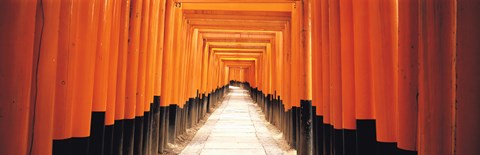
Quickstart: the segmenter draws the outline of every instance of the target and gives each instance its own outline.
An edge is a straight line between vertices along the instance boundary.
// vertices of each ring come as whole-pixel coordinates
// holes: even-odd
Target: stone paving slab
[[[283,154],[283,151],[281,150],[262,120],[261,120],[259,115],[260,111],[257,110],[256,106],[249,97],[246,90],[243,90],[237,87],[231,87],[230,92],[223,101],[219,108],[211,115],[205,124],[196,134],[195,136],[189,144],[180,154],[221,155],[226,154],[257,155],[274,155]]]
[[[200,154],[201,155],[266,155],[266,154],[265,150],[261,149],[225,149],[213,148],[215,149],[209,148],[211,149],[203,149]]]

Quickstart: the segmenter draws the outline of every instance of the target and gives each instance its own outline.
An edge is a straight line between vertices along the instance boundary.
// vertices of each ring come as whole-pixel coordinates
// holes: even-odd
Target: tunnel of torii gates
[[[0,0],[0,154],[7,155],[31,154],[154,154],[165,150],[168,143],[175,143],[175,137],[199,122],[228,91],[228,85],[240,86],[248,90],[253,99],[262,109],[268,120],[283,132],[284,137],[299,154],[480,154],[480,23],[479,0],[206,0]]]

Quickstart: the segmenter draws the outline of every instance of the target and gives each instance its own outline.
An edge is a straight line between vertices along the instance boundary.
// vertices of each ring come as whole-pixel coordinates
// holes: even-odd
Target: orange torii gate
[[[479,92],[479,35],[478,0],[412,0],[388,1],[372,0],[368,2],[347,0],[129,0],[120,1],[92,0],[75,1],[71,0],[57,1],[40,0],[26,1],[4,0],[0,4],[0,87],[0,154],[153,154],[164,151],[168,143],[175,143],[175,138],[197,123],[226,93],[229,84],[242,85],[262,109],[268,121],[278,127],[292,147],[303,154],[479,154],[478,142]]]

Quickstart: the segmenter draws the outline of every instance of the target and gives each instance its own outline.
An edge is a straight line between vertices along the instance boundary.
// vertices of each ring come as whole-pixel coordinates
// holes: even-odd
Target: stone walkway
[[[274,155],[283,154],[283,152],[267,128],[264,123],[265,121],[260,119],[259,112],[249,96],[247,91],[237,87],[230,86],[230,93],[225,98],[220,106],[209,118],[203,127],[201,127],[187,147],[180,154],[202,154],[200,155],[219,154],[259,155],[263,154]]]

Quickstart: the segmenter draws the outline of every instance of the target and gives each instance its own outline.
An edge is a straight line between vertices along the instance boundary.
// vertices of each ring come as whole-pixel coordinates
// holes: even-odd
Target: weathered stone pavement
[[[259,111],[248,95],[248,92],[238,87],[234,87],[230,86],[230,93],[225,98],[220,106],[209,118],[203,127],[201,127],[187,147],[180,154],[202,154],[200,155],[221,154],[257,155],[265,154],[272,155],[283,154],[277,143],[259,116]]]

